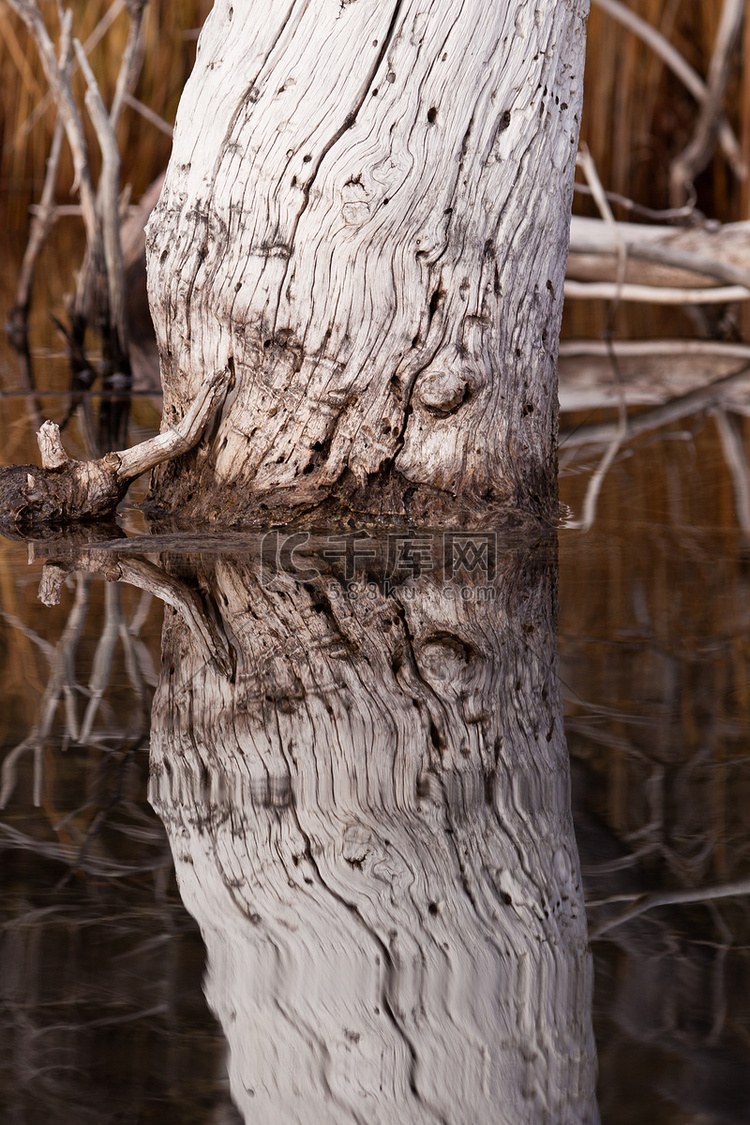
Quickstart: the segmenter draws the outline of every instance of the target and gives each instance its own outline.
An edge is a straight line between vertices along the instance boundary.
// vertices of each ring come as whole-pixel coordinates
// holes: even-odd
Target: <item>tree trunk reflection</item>
[[[375,539],[338,536],[315,542],[305,537],[266,539],[257,555],[162,556],[172,577],[200,589],[208,617],[236,653],[233,676],[211,659],[177,608],[166,608],[161,675],[153,710],[151,801],[167,827],[184,901],[200,925],[208,953],[206,992],[228,1038],[232,1095],[248,1122],[544,1123],[595,1122],[595,1057],[590,1019],[592,978],[578,860],[570,811],[568,765],[557,676],[556,563],[551,548],[526,544],[482,556],[481,582],[464,549],[457,566],[419,568],[410,539],[411,576],[394,584],[386,574],[387,547]],[[352,557],[362,571],[352,583]]]

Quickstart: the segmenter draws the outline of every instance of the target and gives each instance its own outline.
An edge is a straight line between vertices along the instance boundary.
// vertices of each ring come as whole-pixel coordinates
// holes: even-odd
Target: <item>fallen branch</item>
[[[618,915],[602,923],[591,930],[590,940],[597,940],[610,930],[627,922],[655,908],[665,906],[699,904],[724,898],[750,895],[750,879],[711,887],[676,890],[634,896],[634,904]]]
[[[715,356],[730,359],[750,359],[750,344],[746,344],[717,341],[673,339],[655,339],[653,340],[634,340],[606,342],[593,340],[562,340],[559,346],[559,354],[561,358],[584,356],[608,357],[613,350],[617,358],[635,358],[655,356]]]
[[[611,222],[574,216],[572,220],[567,276],[570,281],[617,281],[617,260],[624,244],[628,260],[625,283],[677,289],[706,289],[706,279],[750,290],[750,222],[682,229],[634,223],[617,223],[613,231]]]
[[[703,288],[680,288],[630,284],[619,285],[615,282],[580,282],[573,280],[565,280],[565,297],[572,299],[592,299],[615,300],[638,303],[674,305],[705,304],[725,304],[750,300],[750,289],[738,285]]]
[[[703,340],[656,339],[627,341],[568,340],[561,342],[559,364],[559,399],[561,412],[618,408],[623,396],[628,408],[660,405],[711,385],[717,386],[717,380],[728,376],[734,380],[721,390],[721,406],[732,412],[750,416],[750,378],[733,379],[739,364],[746,365],[750,359],[750,344]],[[612,367],[613,356],[617,366],[617,373]]]
[[[741,369],[685,394],[674,397],[663,403],[637,414],[629,416],[623,443],[643,434],[662,427],[686,417],[722,405],[723,397],[727,392],[739,384],[750,380],[750,364],[746,364]],[[619,424],[612,422],[579,426],[572,430],[560,432],[560,446],[567,448],[585,446],[609,446],[619,434]]]

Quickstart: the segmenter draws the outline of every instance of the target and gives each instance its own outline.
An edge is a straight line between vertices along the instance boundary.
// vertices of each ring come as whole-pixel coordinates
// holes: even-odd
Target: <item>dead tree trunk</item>
[[[246,1119],[274,1123],[435,1123],[458,1125],[584,1125],[598,1120],[594,1097],[595,1059],[590,1018],[592,978],[578,860],[569,805],[569,775],[557,678],[554,560],[546,550],[524,546],[495,560],[492,539],[413,537],[383,544],[363,536],[331,537],[307,558],[303,533],[289,539],[266,537],[258,561],[235,555],[166,557],[171,574],[201,592],[219,660],[207,655],[206,635],[173,595],[165,623],[161,678],[153,708],[151,800],[168,829],[184,901],[201,927],[207,950],[207,994],[229,1040],[232,1095]],[[226,675],[228,650],[234,651],[234,675]]]
[[[233,362],[238,384],[219,426],[197,451],[156,473],[153,501],[182,516],[261,521],[328,505],[367,513],[430,519],[450,508],[477,522],[491,509],[546,515],[556,512],[556,360],[583,71],[586,0],[355,0],[290,0],[286,3],[218,0],[201,35],[196,68],[182,98],[164,190],[148,229],[150,301],[157,331],[165,393],[165,426],[174,424],[206,375]]]

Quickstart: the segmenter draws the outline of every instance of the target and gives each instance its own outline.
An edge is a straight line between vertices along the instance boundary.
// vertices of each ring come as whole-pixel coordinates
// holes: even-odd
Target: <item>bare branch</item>
[[[126,6],[126,0],[114,0],[110,8],[106,11],[93,31],[84,44],[84,50],[88,56],[98,43],[102,40],[122,11]],[[53,99],[53,93],[48,91],[25,121],[19,127],[14,138],[16,142],[27,136],[46,111]],[[73,60],[71,73],[75,73],[77,69],[77,63]]]
[[[221,408],[232,380],[232,368],[228,367],[216,373],[201,386],[184,419],[165,432],[120,453],[112,452],[97,460],[81,461],[67,460],[61,467],[36,469],[32,466],[11,466],[0,468],[0,520],[17,524],[56,523],[96,518],[113,512],[133,480],[147,470],[188,450],[196,443],[214,414]],[[65,454],[50,435],[54,432],[49,428],[41,440],[53,446],[53,458]]]
[[[673,905],[700,904],[724,898],[750,895],[750,879],[711,887],[683,889],[673,891],[657,892],[636,897],[634,904],[617,916],[602,923],[591,931],[590,940],[596,940],[612,929],[654,908]]]
[[[25,24],[36,44],[45,75],[59,108],[73,156],[76,180],[81,200],[83,217],[89,244],[93,251],[102,250],[93,189],[90,176],[85,138],[82,124],[70,85],[70,69],[67,65],[63,70],[58,64],[53,44],[42,17],[37,0],[7,0],[10,6]],[[65,17],[66,22],[72,19],[72,13],[68,12]],[[69,26],[65,34],[71,34]],[[103,262],[103,253],[100,258]]]
[[[707,90],[691,141],[681,154],[672,162],[670,170],[670,192],[673,206],[680,205],[689,193],[695,176],[705,168],[711,158],[722,119],[722,107],[730,75],[731,57],[738,42],[747,0],[725,0],[709,69]]]
[[[157,465],[190,449],[199,438],[212,416],[220,407],[228,391],[232,377],[231,369],[227,367],[201,385],[187,413],[179,424],[154,437],[116,455],[121,463],[117,474],[122,481],[131,480]]]
[[[627,284],[621,286],[610,282],[581,282],[566,279],[565,286],[565,296],[570,299],[597,299],[612,300],[617,299],[627,302],[674,305],[705,304],[724,304],[750,300],[750,289],[740,286],[720,286],[709,288],[682,288]]]
[[[715,356],[750,360],[750,344],[741,344],[718,341],[673,339],[612,341],[611,348],[619,358],[636,358],[663,355],[671,357],[680,355],[701,356]],[[603,341],[589,340],[562,340],[559,347],[559,357],[588,356],[599,356],[604,357],[610,354],[610,346]]]
[[[702,105],[709,96],[709,88],[700,76],[666,38],[650,24],[618,0],[592,0],[597,6],[628,29],[651,48],[683,83],[696,100]],[[748,173],[742,158],[740,146],[728,122],[722,117],[718,127],[720,143],[725,156],[738,179],[744,179]]]
[[[142,64],[142,53],[141,49],[143,21],[147,0],[133,0],[127,5],[130,18],[129,36],[123,55],[110,114],[110,122],[115,129],[124,105],[134,89]]]
[[[58,216],[59,211],[54,202],[54,195],[65,132],[62,117],[58,114],[49,155],[42,194],[38,205],[32,209],[32,223],[19,276],[14,305],[9,317],[9,322],[14,329],[24,329],[27,324],[35,269],[40,252],[50,233]]]
[[[107,276],[110,319],[118,334],[119,352],[123,357],[128,355],[128,335],[125,296],[124,268],[120,238],[119,199],[120,170],[121,164],[114,126],[107,112],[94,75],[79,41],[75,39],[74,44],[79,63],[87,81],[86,105],[96,132],[102,156],[102,163],[97,198],[98,209],[101,216],[103,245]]]
[[[721,404],[723,394],[735,386],[750,380],[750,364],[746,364],[741,369],[708,384],[629,417],[625,438],[628,442],[635,437],[696,413],[701,410],[708,410]],[[618,425],[611,422],[578,427],[572,431],[560,433],[560,445],[568,447],[585,445],[606,446],[614,440],[618,430]]]

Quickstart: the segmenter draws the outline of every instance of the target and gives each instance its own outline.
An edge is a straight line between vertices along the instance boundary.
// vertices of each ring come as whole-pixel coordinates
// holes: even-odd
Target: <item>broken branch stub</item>
[[[209,422],[223,404],[232,376],[230,368],[223,368],[202,384],[185,417],[170,429],[127,450],[109,453],[98,460],[78,461],[68,458],[61,441],[59,429],[55,423],[47,422],[41,427],[38,436],[42,462],[42,468],[31,465],[11,466],[0,469],[0,522],[25,527],[46,524],[61,524],[98,518],[111,514],[125,495],[131,482],[157,465],[185,452],[197,443]]]

